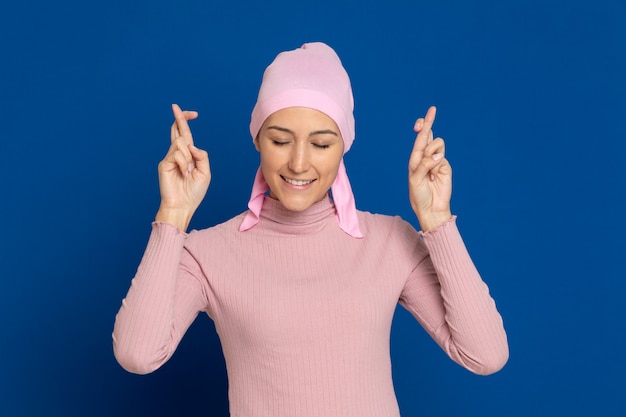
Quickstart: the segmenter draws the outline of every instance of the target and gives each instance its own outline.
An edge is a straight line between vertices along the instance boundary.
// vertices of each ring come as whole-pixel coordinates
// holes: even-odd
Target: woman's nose
[[[310,163],[310,159],[308,151],[306,148],[306,145],[301,145],[297,144],[299,145],[294,146],[290,156],[289,167],[293,172],[298,173],[306,172],[309,168]]]

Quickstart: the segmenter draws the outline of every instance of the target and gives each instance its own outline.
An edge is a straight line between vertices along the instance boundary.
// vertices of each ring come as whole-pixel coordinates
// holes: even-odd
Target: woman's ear
[[[260,152],[259,138],[259,134],[257,134],[257,135],[254,140],[254,142],[253,140],[256,150]]]

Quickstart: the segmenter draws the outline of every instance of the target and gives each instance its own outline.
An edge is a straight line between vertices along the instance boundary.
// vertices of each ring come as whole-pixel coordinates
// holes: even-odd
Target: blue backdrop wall
[[[198,228],[214,225],[244,210],[258,159],[246,129],[264,68],[278,52],[321,39],[336,48],[351,76],[356,100],[357,139],[346,161],[360,209],[401,216],[418,226],[407,199],[406,165],[414,137],[412,123],[432,104],[439,106],[435,133],[444,137],[454,172],[453,208],[467,244],[503,315],[510,340],[511,360],[499,374],[478,378],[452,363],[407,313],[398,309],[391,338],[395,384],[403,416],[626,416],[625,314],[626,290],[624,267],[624,157],[626,133],[626,5],[625,0],[477,1],[321,1],[302,3],[282,1],[42,1],[4,1],[0,15],[1,194],[0,278],[0,416],[227,416],[227,384],[222,354],[210,319],[201,317],[194,323],[172,360],[153,375],[138,376],[125,373],[114,360],[110,341],[114,317],[140,260],[159,201],[156,166],[168,148],[171,102],[201,113],[192,126],[197,144],[210,152],[214,181],[191,226]]]

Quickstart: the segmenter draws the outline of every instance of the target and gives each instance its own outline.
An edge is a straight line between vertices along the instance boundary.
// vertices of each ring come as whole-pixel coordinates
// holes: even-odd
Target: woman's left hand
[[[432,105],[424,118],[417,119],[414,128],[417,135],[409,162],[409,194],[411,205],[417,217],[423,231],[431,230],[451,219],[450,203],[452,187],[452,169],[445,156],[445,145],[443,139],[439,138],[433,139],[432,127],[436,117],[436,108]]]

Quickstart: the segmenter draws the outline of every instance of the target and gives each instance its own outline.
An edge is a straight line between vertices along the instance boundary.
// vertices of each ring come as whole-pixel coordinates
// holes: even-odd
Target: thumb
[[[197,169],[201,172],[206,175],[210,174],[210,166],[209,162],[208,153],[205,151],[196,147],[195,145],[190,145],[189,148],[191,155],[194,160]]]
[[[431,171],[434,168],[442,162],[442,154],[435,154],[431,156],[423,158],[412,173],[410,175],[413,181],[419,184],[426,179],[427,176]]]

